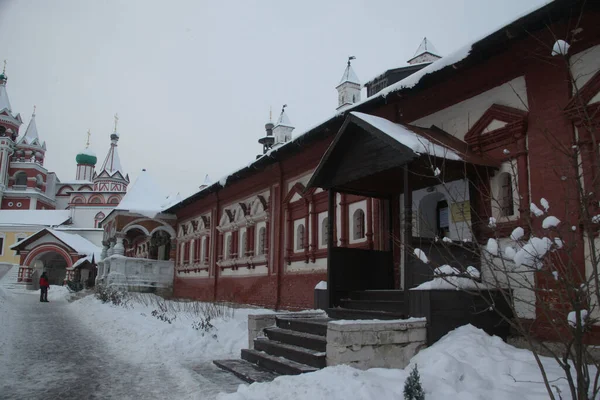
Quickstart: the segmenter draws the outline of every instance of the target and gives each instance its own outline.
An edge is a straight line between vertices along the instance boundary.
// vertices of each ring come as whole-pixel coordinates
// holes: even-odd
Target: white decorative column
[[[107,257],[108,247],[109,249],[109,243],[106,241],[102,241],[103,247],[102,246],[102,251],[100,256],[100,260],[102,260]]]
[[[114,245],[113,252],[114,255],[124,255],[125,249],[124,250],[123,240],[124,238],[122,234],[117,234],[116,237],[116,244]]]
[[[109,247],[107,251],[107,257],[109,257],[113,255],[114,254],[114,250],[115,242],[110,241],[112,242],[109,243]]]

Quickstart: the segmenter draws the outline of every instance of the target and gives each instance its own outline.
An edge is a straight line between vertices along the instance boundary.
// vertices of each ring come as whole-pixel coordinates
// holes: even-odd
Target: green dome
[[[6,80],[7,78],[5,74],[4,73],[0,73],[0,80]]]
[[[95,165],[97,161],[97,157],[92,152],[87,149],[82,152],[78,154],[77,153],[76,160],[77,164],[94,165]]]

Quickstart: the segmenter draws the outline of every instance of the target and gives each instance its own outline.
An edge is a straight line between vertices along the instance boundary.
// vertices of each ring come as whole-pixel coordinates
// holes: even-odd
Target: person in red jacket
[[[41,291],[40,296],[40,302],[48,302],[47,297],[48,290],[49,286],[49,282],[47,277],[46,272],[43,272],[40,278],[39,282]]]

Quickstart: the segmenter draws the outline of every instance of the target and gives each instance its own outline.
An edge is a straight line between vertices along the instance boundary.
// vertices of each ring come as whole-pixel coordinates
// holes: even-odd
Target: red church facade
[[[598,149],[594,147],[594,138],[583,122],[599,128],[600,121],[600,10],[596,4],[557,1],[539,9],[472,44],[471,49],[460,51],[410,76],[360,103],[347,107],[327,121],[289,142],[274,148],[247,167],[234,173],[224,181],[211,185],[166,211],[177,214],[177,252],[174,292],[175,296],[209,300],[219,300],[289,309],[312,308],[314,288],[319,281],[327,280],[327,192],[307,186],[311,176],[351,110],[382,117],[391,122],[426,128],[435,126],[465,143],[469,150],[498,164],[499,168],[487,179],[480,180],[470,200],[477,217],[467,221],[475,235],[472,239],[483,243],[493,234],[484,223],[491,217],[497,219],[497,236],[507,239],[516,226],[541,228],[541,219],[531,219],[529,203],[545,198],[553,206],[552,213],[566,225],[575,227],[571,241],[575,249],[572,254],[584,277],[589,263],[579,210],[564,208],[566,200],[591,203],[592,213],[598,214]],[[334,246],[382,249],[402,234],[402,220],[391,219],[388,210],[402,208],[402,199],[395,197],[390,208],[381,200],[340,193],[335,200]],[[580,198],[576,179],[567,168],[572,163],[572,154],[557,149],[575,149],[579,150],[585,188],[589,188],[589,199]],[[404,288],[405,262],[399,245],[394,247],[394,289]],[[571,43],[567,58],[550,55],[558,37]],[[413,211],[418,221],[427,194],[414,192]],[[460,222],[454,220],[448,229],[455,240],[460,238]],[[539,317],[534,310],[523,310],[520,317],[533,320]],[[416,224],[412,235],[423,237],[427,234]],[[549,285],[537,275],[536,285]],[[582,8],[581,18],[577,21],[569,16],[578,15]],[[592,116],[582,122],[582,115]]]

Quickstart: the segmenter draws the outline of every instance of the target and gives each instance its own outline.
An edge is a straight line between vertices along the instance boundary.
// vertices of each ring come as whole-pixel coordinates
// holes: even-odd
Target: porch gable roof
[[[87,239],[77,234],[74,234],[57,231],[49,228],[44,228],[37,232],[11,246],[9,248],[18,252],[26,248],[30,244],[39,239],[47,235],[51,235],[60,242],[68,249],[80,255],[99,257],[101,250],[98,246],[95,245]]]
[[[402,166],[418,158],[440,159],[455,162],[459,162],[488,167],[499,167],[497,162],[482,157],[470,151],[466,143],[436,127],[426,128],[392,122],[383,118],[358,112],[351,112],[348,116],[321,160],[307,186],[329,189],[390,169]]]

